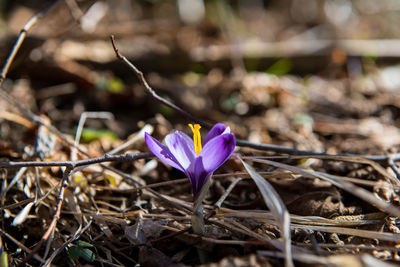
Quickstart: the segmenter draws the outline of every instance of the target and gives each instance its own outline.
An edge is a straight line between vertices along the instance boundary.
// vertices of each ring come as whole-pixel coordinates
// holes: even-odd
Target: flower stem
[[[211,177],[209,177],[207,181],[202,188],[199,194],[193,204],[193,213],[191,218],[193,231],[198,234],[203,235],[205,232],[204,222],[203,209],[203,205],[202,203],[206,196],[208,191],[211,184]]]
[[[201,190],[200,193],[195,201],[194,200],[193,207],[193,213],[191,217],[192,227],[194,233],[201,235],[205,235],[205,228],[204,221],[203,208],[204,208],[202,203],[208,191],[211,184],[211,178],[210,176],[206,183]],[[207,264],[209,261],[209,256],[208,252],[200,248],[197,248],[197,250],[199,258],[201,264]]]
[[[205,233],[204,221],[203,212],[203,207],[204,206],[200,205],[197,210],[196,209],[191,217],[192,226],[194,233],[202,235]]]

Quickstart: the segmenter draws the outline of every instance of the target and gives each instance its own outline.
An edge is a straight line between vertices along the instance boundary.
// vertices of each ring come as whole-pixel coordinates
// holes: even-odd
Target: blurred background
[[[12,67],[4,88],[28,108],[38,114],[44,114],[64,132],[73,133],[80,115],[84,111],[110,111],[118,118],[112,122],[89,122],[93,128],[107,128],[119,138],[124,138],[141,127],[148,119],[159,120],[155,113],[170,122],[187,124],[186,119],[148,97],[134,74],[116,58],[109,39],[114,34],[120,51],[140,69],[144,72],[149,82],[159,94],[202,119],[212,122],[221,121],[229,122],[239,136],[257,142],[295,143],[313,150],[329,149],[329,145],[311,133],[317,132],[332,140],[332,134],[369,136],[372,128],[377,141],[371,142],[371,147],[387,148],[400,140],[397,128],[377,130],[375,124],[389,123],[398,126],[399,100],[396,93],[400,84],[400,70],[397,64],[400,54],[399,43],[400,2],[393,0],[272,0],[268,1],[256,0],[141,0],[84,1],[66,0],[57,3],[30,31]],[[22,27],[37,12],[53,1],[11,1],[1,0],[1,25],[0,60],[5,61]],[[380,137],[383,131],[392,133],[387,144]],[[305,132],[311,136],[308,144],[297,135]],[[354,146],[341,144],[340,150],[352,150]]]

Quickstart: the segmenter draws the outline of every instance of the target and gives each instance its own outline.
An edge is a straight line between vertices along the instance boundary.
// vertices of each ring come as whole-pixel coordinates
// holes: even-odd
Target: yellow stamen
[[[201,140],[200,130],[201,126],[198,124],[193,124],[195,125],[189,124],[188,124],[191,129],[193,133],[193,138],[195,151],[198,156],[199,154],[202,149]]]

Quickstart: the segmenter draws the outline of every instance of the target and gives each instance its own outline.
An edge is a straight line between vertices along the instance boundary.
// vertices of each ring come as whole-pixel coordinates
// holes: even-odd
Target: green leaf
[[[102,139],[103,138],[107,138],[113,141],[117,140],[118,138],[114,133],[108,130],[102,129],[96,129],[88,128],[84,128],[82,131],[82,140],[85,142],[90,142],[96,140]]]
[[[76,260],[80,258],[82,258],[87,261],[92,262],[95,260],[95,256],[93,252],[89,249],[82,246],[74,245],[70,246],[72,247],[67,248],[68,253],[71,259]],[[78,243],[81,242],[85,243],[85,246],[90,245],[88,246],[92,246],[92,245],[86,242],[82,241],[78,241]]]
[[[104,91],[109,91],[107,92],[118,94],[124,91],[126,89],[125,88],[124,84],[120,78],[116,77],[99,76],[95,81],[95,85],[97,89]]]
[[[77,246],[84,247],[94,247],[93,245],[85,241],[78,240],[77,242]]]
[[[363,63],[366,64],[375,64],[377,59],[377,56],[375,55],[369,54],[371,55],[364,55],[362,58]]]
[[[280,59],[271,66],[266,70],[267,73],[272,74],[277,76],[281,76],[288,73],[292,68],[292,64],[290,60],[288,59]]]
[[[79,259],[80,255],[80,251],[79,247],[75,246],[70,246],[72,247],[67,248],[68,253],[70,258],[73,260],[75,260]]]
[[[87,261],[92,262],[95,260],[95,256],[93,252],[89,249],[85,248],[80,250],[82,251],[81,252],[80,256]]]

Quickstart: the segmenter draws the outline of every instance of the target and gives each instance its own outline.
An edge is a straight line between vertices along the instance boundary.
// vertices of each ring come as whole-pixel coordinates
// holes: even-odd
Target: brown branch
[[[266,151],[270,151],[292,155],[307,155],[330,156],[350,156],[364,158],[374,161],[386,164],[391,160],[394,161],[400,161],[400,154],[396,154],[388,156],[386,155],[366,155],[344,154],[329,154],[321,152],[317,152],[304,150],[300,150],[293,148],[282,146],[267,144],[259,144],[250,142],[246,140],[241,139],[237,139],[236,144],[237,146],[253,148],[254,149]],[[150,95],[162,104],[167,106],[180,113],[191,120],[200,124],[206,128],[210,129],[212,126],[204,122],[158,95],[147,82],[142,72],[132,63],[125,57],[120,53],[116,45],[114,36],[111,34],[110,39],[117,58],[121,60],[135,73],[139,80],[145,88]]]
[[[259,144],[250,142],[246,140],[238,139],[237,138],[236,143],[238,146],[252,148],[257,150],[272,151],[285,154],[292,155],[316,156],[337,157],[353,157],[362,158],[377,162],[384,164],[389,164],[389,161],[400,161],[400,154],[384,155],[370,155],[348,154],[330,154],[322,152],[317,152],[305,150],[300,150],[288,147],[269,144]]]
[[[143,74],[139,69],[124,56],[120,53],[116,45],[114,35],[111,35],[110,37],[112,45],[116,55],[116,57],[122,61],[135,73],[139,80],[145,88],[147,92],[148,93],[155,99],[164,105],[165,105],[180,113],[191,120],[192,121],[197,123],[201,125],[206,128],[210,129],[212,126],[209,124],[197,118],[179,107],[172,103],[159,96],[152,88],[148,83]]]
[[[4,91],[0,89],[0,97],[1,97],[12,105],[16,107],[26,118],[32,121],[45,127],[51,132],[52,132],[58,136],[63,142],[70,146],[74,147],[82,154],[88,157],[89,157],[89,154],[84,151],[78,146],[76,146],[72,141],[68,140],[66,136],[56,128],[50,124],[49,124],[42,118],[31,111],[27,109],[20,104],[14,99],[10,96]]]
[[[10,168],[33,167],[46,167],[63,166],[68,167],[73,169],[77,167],[106,162],[119,161],[133,161],[138,159],[142,159],[146,158],[153,157],[153,154],[149,152],[145,153],[140,153],[136,154],[132,153],[117,155],[110,155],[106,154],[100,157],[81,160],[73,161],[61,161],[51,162],[29,161],[24,162],[0,161],[0,168]]]
[[[0,167],[6,168],[9,167],[31,167],[35,166],[36,167],[40,166],[43,167],[62,166],[66,167],[61,181],[58,198],[57,199],[56,212],[47,230],[40,240],[35,246],[33,250],[23,259],[19,266],[23,266],[37,253],[44,243],[48,241],[53,232],[61,214],[61,210],[64,198],[65,189],[68,185],[68,182],[70,175],[74,168],[82,166],[105,162],[116,161],[131,161],[144,158],[150,157],[154,154],[150,153],[141,153],[137,154],[133,154],[113,155],[111,156],[106,154],[101,157],[89,159],[75,161],[53,162],[37,162],[33,161],[29,162],[0,162]]]
[[[6,232],[1,228],[0,229],[0,234],[5,237],[17,246],[23,250],[28,253],[30,253],[34,256],[32,257],[41,263],[43,263],[45,262],[43,258],[36,254],[32,254],[32,252],[30,249],[16,239],[12,236]],[[2,248],[3,250],[4,252],[4,248]],[[0,240],[1,242],[1,238]]]
[[[19,37],[18,38],[14,45],[12,50],[8,57],[4,66],[0,74],[0,87],[1,87],[6,77],[10,67],[14,59],[20,48],[26,37],[29,30],[35,25],[37,21],[51,9],[59,0],[55,0],[49,5],[37,13],[30,19],[29,20],[20,31]]]
[[[61,0],[54,0],[52,3],[37,13],[31,18],[29,20],[20,31],[19,37],[15,43],[12,50],[7,59],[4,65],[0,74],[0,88],[1,88],[7,75],[11,65],[20,48],[26,37],[28,32],[38,21],[42,17],[53,7]],[[80,153],[86,156],[90,156],[87,153],[78,147],[77,147],[71,142],[57,129],[51,125],[47,123],[39,116],[38,116],[29,110],[25,108],[10,96],[4,91],[0,89],[0,96],[12,105],[16,107],[25,117],[38,124],[42,125],[52,132],[56,134],[59,138],[67,144],[71,146],[76,147]]]
[[[42,237],[40,241],[36,244],[32,251],[25,257],[19,265],[20,267],[25,266],[26,262],[30,260],[33,255],[37,253],[42,246],[49,238],[52,235],[59,218],[60,218],[61,210],[64,197],[65,189],[68,185],[68,181],[72,170],[73,170],[73,167],[69,166],[68,165],[64,172],[60,187],[57,204],[56,207],[56,212],[54,216],[50,225],[45,233]]]

